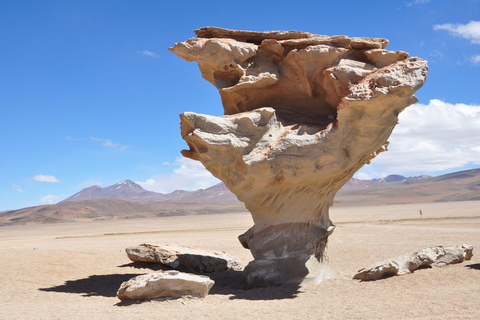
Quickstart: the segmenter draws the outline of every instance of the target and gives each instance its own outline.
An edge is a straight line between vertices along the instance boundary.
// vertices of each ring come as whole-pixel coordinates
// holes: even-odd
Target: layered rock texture
[[[135,277],[123,283],[117,292],[117,296],[121,301],[130,300],[148,300],[158,298],[178,298],[186,296],[190,296],[200,298],[204,298],[208,293],[214,284],[214,281],[205,276],[184,273],[174,270],[158,272]]]
[[[184,272],[203,273],[208,273],[226,270],[231,270],[238,271],[242,269],[242,265],[238,258],[230,254],[219,251],[210,251],[178,246],[164,245],[141,244],[141,245],[127,248],[126,252],[129,259],[135,262],[146,262],[159,263]]]
[[[255,260],[246,267],[244,275],[246,287],[279,285],[287,283],[300,283],[306,278],[315,278],[319,263],[324,261],[327,239],[334,227],[328,214],[336,193],[353,175],[357,170],[387,148],[388,138],[398,121],[398,114],[406,107],[418,101],[413,94],[426,80],[428,67],[426,61],[418,58],[409,58],[406,52],[385,50],[389,40],[376,38],[349,38],[345,36],[326,36],[294,31],[250,32],[207,27],[195,30],[197,37],[177,44],[170,50],[187,61],[197,61],[202,76],[219,90],[226,116],[218,117],[187,112],[181,115],[181,132],[190,149],[181,152],[186,157],[201,161],[207,170],[224,182],[252,214],[255,225],[239,238],[241,243],[252,252]]]
[[[406,255],[385,260],[366,267],[358,271],[354,278],[355,279],[366,281],[373,280],[377,280],[387,276],[402,275],[411,273],[418,268],[432,266],[441,267],[450,264],[460,263],[466,260],[470,260],[473,255],[473,247],[467,243],[452,247],[442,247],[442,246],[426,248]]]

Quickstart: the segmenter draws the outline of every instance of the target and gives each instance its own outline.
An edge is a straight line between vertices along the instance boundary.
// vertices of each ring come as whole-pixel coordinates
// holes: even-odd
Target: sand
[[[480,201],[447,203],[341,208],[332,208],[331,216],[337,227],[330,239],[328,249],[330,264],[337,274],[335,279],[292,287],[243,290],[240,272],[223,272],[211,276],[217,282],[204,300],[183,299],[124,304],[115,297],[121,283],[137,275],[152,272],[152,269],[135,267],[123,252],[126,247],[143,243],[165,243],[225,251],[234,254],[246,265],[252,258],[250,252],[242,248],[236,237],[253,225],[248,213],[71,223],[60,224],[0,227],[0,319],[441,319],[480,319],[480,313],[480,222]],[[413,274],[392,277],[374,282],[362,282],[351,279],[357,270],[381,260],[435,245],[451,246],[467,242],[475,247],[472,260],[450,266],[417,270]],[[419,219],[419,210],[423,211],[423,219]]]

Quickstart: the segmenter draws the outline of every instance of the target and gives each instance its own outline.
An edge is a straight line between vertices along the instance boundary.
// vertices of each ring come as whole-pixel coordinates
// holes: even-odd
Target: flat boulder
[[[242,270],[242,265],[238,258],[230,254],[220,251],[209,251],[186,247],[167,245],[140,244],[142,245],[130,247],[125,250],[129,259],[135,262],[147,262],[160,263],[175,269],[186,272],[199,273],[207,273],[228,270],[234,270],[238,271]]]
[[[190,296],[199,298],[203,298],[207,295],[214,284],[214,281],[205,276],[196,275],[180,272],[176,270],[168,270],[170,271],[158,272],[137,276],[123,283],[117,292],[117,296],[121,301],[132,300],[149,300],[159,298],[180,298],[186,296]]]
[[[400,275],[411,273],[415,270],[421,267],[433,266],[440,267],[450,264],[460,263],[466,260],[470,260],[473,255],[473,246],[466,244],[445,248],[441,246],[426,248],[415,252],[378,262],[362,269],[352,278],[365,281],[372,280],[377,280],[387,276]]]

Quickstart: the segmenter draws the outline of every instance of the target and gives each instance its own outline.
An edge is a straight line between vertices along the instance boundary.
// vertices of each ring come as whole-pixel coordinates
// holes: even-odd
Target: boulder
[[[415,252],[378,262],[358,271],[358,273],[352,278],[365,281],[381,279],[383,277],[388,276],[408,274],[421,267],[431,266],[429,265],[440,267],[449,264],[459,263],[465,260],[470,260],[473,255],[473,246],[466,244],[445,248],[441,246],[426,248]]]
[[[238,271],[242,269],[242,265],[238,258],[230,254],[219,251],[208,251],[186,247],[167,245],[142,244],[137,246],[133,246],[126,249],[126,253],[131,261],[160,263],[175,269],[186,272],[199,273],[207,273],[225,270],[234,270]]]
[[[159,272],[137,276],[123,283],[117,292],[117,296],[121,301],[130,300],[148,300],[158,298],[179,298],[185,296],[189,296],[203,298],[207,295],[215,282],[206,276],[195,275],[181,272],[174,270],[169,271]]]

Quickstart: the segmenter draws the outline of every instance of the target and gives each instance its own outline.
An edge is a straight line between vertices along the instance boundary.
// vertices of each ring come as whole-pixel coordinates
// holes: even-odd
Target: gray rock
[[[449,264],[459,263],[465,260],[470,260],[473,255],[473,246],[466,244],[445,248],[441,246],[427,248],[405,255],[381,261],[360,270],[358,272],[353,278],[365,281],[372,280],[377,280],[385,276],[401,275],[410,273],[422,266],[431,266],[429,265],[440,267]]]
[[[203,298],[207,295],[215,282],[208,277],[184,273],[174,270],[169,271],[159,272],[137,276],[123,283],[117,292],[117,297],[121,300],[148,300],[158,298],[179,298],[185,296],[190,296]]]
[[[242,264],[235,256],[221,251],[209,251],[179,246],[163,245],[141,244],[142,245],[127,248],[126,252],[130,260],[141,262],[149,262],[160,263],[182,271],[196,273],[215,272],[225,270],[234,270],[238,271],[242,269]]]

